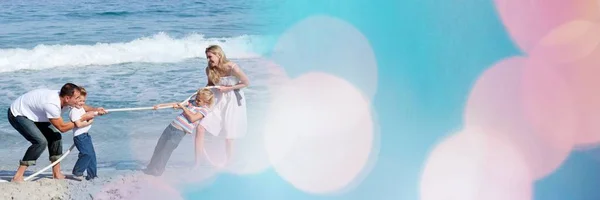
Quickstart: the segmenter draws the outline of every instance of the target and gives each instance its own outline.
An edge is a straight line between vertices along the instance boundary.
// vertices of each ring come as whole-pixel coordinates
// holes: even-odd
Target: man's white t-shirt
[[[10,109],[14,116],[24,116],[31,120],[35,122],[49,122],[49,119],[56,118],[60,118],[63,110],[61,110],[61,104],[58,90],[42,89],[37,89],[29,92],[19,97],[11,104]]]
[[[74,108],[71,108],[69,115],[70,118],[73,122],[78,120],[82,118],[80,117],[86,113],[86,111],[82,108],[78,108],[72,107]],[[73,136],[77,136],[87,132],[90,130],[91,126],[92,125],[88,125],[88,126],[76,128],[73,129]]]

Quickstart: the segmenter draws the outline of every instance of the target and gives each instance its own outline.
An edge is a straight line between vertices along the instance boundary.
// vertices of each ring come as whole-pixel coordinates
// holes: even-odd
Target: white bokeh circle
[[[308,73],[286,83],[275,95],[268,109],[267,122],[265,129],[265,143],[268,155],[274,169],[283,179],[302,191],[315,194],[333,193],[338,192],[353,184],[356,179],[374,159],[370,159],[373,149],[378,149],[373,146],[374,140],[374,122],[368,101],[361,92],[346,81],[338,77],[323,73]]]

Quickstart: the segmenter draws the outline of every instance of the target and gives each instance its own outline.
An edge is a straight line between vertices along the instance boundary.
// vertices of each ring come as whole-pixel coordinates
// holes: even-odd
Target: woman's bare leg
[[[226,160],[225,165],[226,165],[230,164],[233,152],[233,139],[226,139]]]
[[[205,129],[201,126],[199,125],[196,130],[195,145],[195,161],[194,168],[197,169],[200,165],[200,159],[202,155],[204,148],[203,150],[203,145]]]

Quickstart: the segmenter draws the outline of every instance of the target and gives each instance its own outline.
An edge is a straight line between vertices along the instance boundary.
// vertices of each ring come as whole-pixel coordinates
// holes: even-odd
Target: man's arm
[[[58,118],[49,119],[50,123],[56,127],[61,133],[64,133],[77,127],[82,127],[90,125],[93,121],[93,119],[89,120],[83,121],[81,119],[71,122],[67,122],[65,123],[62,118],[62,117]]]
[[[92,124],[94,119],[91,119],[87,121],[83,121],[79,120],[73,121],[75,123],[75,127],[84,127],[89,125]]]
[[[69,117],[72,122],[74,122],[76,128],[77,127],[84,127],[90,125],[93,121],[93,116],[90,115],[94,114],[95,117],[94,111],[93,113],[92,111],[88,112],[83,111],[80,109],[71,109],[70,114],[69,112]]]
[[[62,118],[63,117],[58,117],[60,118],[55,118],[49,119],[50,123],[55,127],[62,133],[64,133],[68,131],[74,129],[72,128],[76,127],[75,122],[69,122],[65,123]]]
[[[46,110],[46,115],[48,118],[51,124],[59,130],[59,131],[63,133],[68,131],[72,129],[76,126],[75,122],[64,122],[62,117],[61,116],[61,109],[58,105],[54,104],[43,104],[45,112]],[[82,115],[80,120],[88,120],[94,117],[94,113],[93,112],[89,112]]]

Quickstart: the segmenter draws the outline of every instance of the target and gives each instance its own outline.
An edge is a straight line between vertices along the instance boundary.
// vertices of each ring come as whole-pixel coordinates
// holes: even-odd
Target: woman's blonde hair
[[[209,52],[218,56],[219,58],[219,63],[217,67],[211,67],[209,62],[207,65],[208,73],[208,79],[211,84],[208,85],[213,85],[217,84],[220,80],[221,75],[221,70],[225,70],[224,65],[228,63],[229,61],[221,47],[218,45],[210,45],[210,46],[206,48],[205,53]]]
[[[206,98],[203,100],[209,101],[207,102],[209,107],[213,105],[215,99],[214,94],[210,89],[206,88],[201,88],[203,89],[199,89],[196,94],[198,96],[195,98]]]

